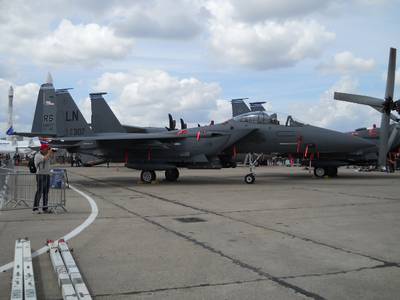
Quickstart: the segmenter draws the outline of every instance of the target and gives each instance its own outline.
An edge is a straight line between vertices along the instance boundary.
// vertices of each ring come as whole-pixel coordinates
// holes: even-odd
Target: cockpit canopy
[[[280,125],[280,121],[279,121],[276,113],[274,113],[269,115],[264,111],[259,111],[257,112],[251,112],[243,114],[240,115],[233,118],[233,120],[241,122],[253,123],[254,124],[269,124]],[[285,126],[293,127],[297,127],[304,126],[304,124],[300,122],[296,121],[290,116],[288,116],[285,123]]]
[[[251,112],[243,114],[240,115],[233,118],[236,121],[252,123],[261,124],[271,124],[271,123],[275,124],[279,124],[276,114],[272,115],[268,115],[268,114],[262,111],[258,112]]]

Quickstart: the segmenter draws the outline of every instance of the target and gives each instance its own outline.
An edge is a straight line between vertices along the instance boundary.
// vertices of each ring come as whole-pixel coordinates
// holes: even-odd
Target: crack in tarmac
[[[330,191],[331,194],[337,195],[341,195],[353,197],[364,198],[380,200],[386,200],[394,202],[399,202],[400,200],[399,198],[386,197],[382,197],[370,195],[362,195],[350,193],[340,192],[332,192]],[[327,193],[327,191],[322,189],[314,188],[307,189],[302,187],[292,187],[292,190],[314,191],[315,191],[323,193]]]
[[[249,283],[254,283],[266,281],[269,281],[269,279],[263,278],[261,279],[252,280],[244,281],[237,281],[221,283],[209,283],[194,285],[185,286],[177,287],[162,288],[150,290],[145,290],[131,291],[115,293],[95,294],[91,296],[98,297],[121,296],[133,295],[144,294],[154,293],[168,291],[180,290],[184,290],[196,288],[213,287],[220,286],[237,285]]]
[[[292,210],[311,209],[317,209],[342,207],[361,206],[385,205],[389,204],[393,204],[393,200],[389,200],[391,201],[382,202],[378,202],[356,203],[346,203],[342,204],[334,205],[312,206],[294,207],[279,208],[261,209],[238,210],[230,211],[221,211],[218,213],[240,213],[245,212],[243,213],[250,212],[264,212],[273,211],[271,212],[278,211]]]
[[[366,270],[371,270],[385,268],[394,267],[398,267],[400,266],[396,263],[387,263],[383,264],[370,267],[362,267],[355,269],[345,271],[341,271],[322,273],[308,274],[289,276],[284,276],[278,278],[282,279],[294,279],[298,278],[317,277],[330,276],[358,272]]]

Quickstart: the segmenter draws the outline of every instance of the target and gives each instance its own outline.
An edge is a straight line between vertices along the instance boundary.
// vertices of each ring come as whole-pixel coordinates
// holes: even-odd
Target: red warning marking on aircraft
[[[181,135],[186,134],[189,132],[186,130],[179,130],[177,133],[177,135]]]
[[[297,153],[301,152],[300,151],[300,149],[302,142],[302,136],[299,136],[297,139]]]
[[[305,150],[304,157],[307,158],[308,153],[309,145],[307,145]]]

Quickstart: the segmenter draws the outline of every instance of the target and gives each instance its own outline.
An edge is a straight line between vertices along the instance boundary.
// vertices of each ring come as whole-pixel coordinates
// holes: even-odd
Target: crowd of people
[[[23,165],[27,165],[29,159],[33,157],[38,151],[33,151],[29,153],[25,153],[15,152],[14,154],[6,153],[0,153],[0,160],[1,166],[6,166],[12,161],[13,165],[16,166]],[[83,162],[79,154],[71,154],[64,151],[60,151],[60,153],[55,153],[51,158],[51,163],[64,164],[70,164],[71,167],[79,167],[83,166]]]

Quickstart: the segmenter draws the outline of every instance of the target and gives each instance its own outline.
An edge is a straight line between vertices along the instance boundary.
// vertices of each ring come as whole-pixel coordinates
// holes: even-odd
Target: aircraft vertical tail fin
[[[106,132],[126,132],[126,130],[121,124],[105,100],[103,95],[107,93],[90,93],[91,104],[92,116],[91,123],[93,131],[97,133]]]
[[[242,114],[247,113],[251,111],[247,105],[244,101],[244,100],[248,98],[242,98],[238,99],[233,99],[231,100],[232,108],[232,116],[235,117]]]
[[[86,121],[69,92],[69,89],[57,89],[56,92],[56,98],[57,114],[56,118],[57,130],[57,136],[86,136],[91,134],[92,130],[89,125]]]
[[[265,111],[265,109],[263,105],[264,104],[267,102],[252,102],[251,104],[250,102],[250,107],[251,111]]]
[[[69,89],[56,89],[54,88],[51,75],[49,73],[47,82],[41,85],[38,95],[31,132],[29,133],[15,133],[16,135],[25,136],[53,137],[76,136],[83,136],[91,134],[91,129],[68,91]]]
[[[41,85],[38,95],[34,117],[31,130],[32,134],[40,136],[57,136],[56,117],[57,113],[56,102],[56,95],[54,87],[52,83],[48,82]]]

